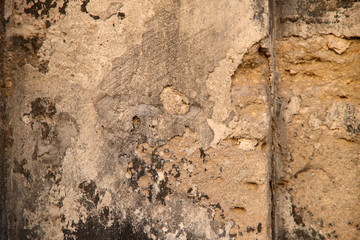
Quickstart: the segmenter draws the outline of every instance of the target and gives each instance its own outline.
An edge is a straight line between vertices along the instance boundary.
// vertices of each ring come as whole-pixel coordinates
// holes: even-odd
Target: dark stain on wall
[[[80,184],[79,184],[78,188],[82,190],[83,195],[80,201],[83,206],[85,206],[88,211],[96,207],[100,199],[99,193],[97,191],[97,187],[94,181],[90,180],[91,181],[85,181]]]
[[[12,36],[10,42],[8,49],[9,53],[11,53],[9,60],[12,65],[16,65],[20,67],[24,66],[26,63],[31,64],[34,68],[38,68],[40,72],[44,73],[48,72],[48,61],[39,61],[37,54],[38,51],[42,45],[44,38],[38,35],[36,35],[28,38],[24,38],[23,36]]]
[[[290,233],[286,231],[280,231],[279,240],[324,240],[326,239],[323,235],[316,231],[312,228],[310,228],[307,230],[299,228],[295,229],[294,229],[292,233]]]
[[[360,2],[359,0],[341,0],[337,1],[315,0],[276,0],[277,10],[277,14],[281,23],[303,21],[308,24],[312,24],[331,23],[327,20],[323,17],[329,12],[337,12],[339,8],[351,8],[356,2]],[[333,21],[338,21],[337,19],[341,15],[337,15]]]
[[[38,98],[34,100],[36,101],[31,102],[31,112],[30,112],[33,118],[38,119],[44,117],[48,117],[52,118],[56,112],[56,108],[54,103],[49,100],[51,99],[45,98]]]
[[[72,227],[76,230],[62,229],[64,236],[64,240],[75,240],[73,239],[82,240],[96,240],[100,239],[105,240],[147,240],[149,239],[144,231],[143,227],[136,227],[132,224],[131,220],[120,221],[119,219],[115,219],[113,224],[109,227],[104,224],[103,219],[107,217],[105,212],[96,216],[90,216],[84,221],[80,221],[76,224],[73,223]]]
[[[27,162],[26,159],[24,159],[20,162],[19,162],[15,160],[15,165],[13,169],[14,174],[15,173],[19,173],[23,175],[29,183],[30,182],[32,181],[32,178],[29,170],[24,167],[24,166]]]
[[[69,0],[64,0],[63,4],[60,8],[59,6],[59,11],[60,13],[65,15],[66,13],[66,9],[69,2]]]
[[[301,225],[304,226],[303,220],[301,215],[300,215],[298,210],[297,209],[295,205],[292,205],[292,210],[291,215],[293,216],[294,220],[297,225]]]
[[[136,191],[140,191],[138,181],[140,178],[146,175],[150,176],[151,180],[151,183],[149,187],[149,194],[148,199],[152,202],[160,202],[165,206],[165,197],[173,192],[167,185],[168,181],[167,173],[166,172],[164,180],[158,181],[158,175],[157,170],[163,169],[164,164],[166,159],[161,158],[159,155],[155,154],[156,148],[151,157],[151,164],[146,164],[144,160],[135,156],[131,162],[130,161],[128,168],[128,172],[131,173],[131,177],[129,181],[130,186]],[[159,192],[156,192],[153,185],[158,182]]]
[[[262,229],[262,223],[259,223],[257,227],[257,233],[261,233]]]
[[[91,0],[83,0],[83,2],[81,6],[81,11],[85,13],[89,14],[89,16],[93,18],[95,20],[101,19],[99,18],[101,17],[94,15],[93,15],[89,13],[88,12],[86,7],[87,5],[90,1]]]
[[[337,7],[340,8],[340,7],[345,8],[350,8],[355,4],[353,3],[360,2],[360,0],[338,0],[337,3]]]
[[[36,19],[37,18],[45,16],[49,17],[49,12],[51,8],[55,8],[57,5],[57,1],[55,0],[47,0],[43,1],[39,0],[27,0],[27,4],[31,4],[31,7],[24,9],[24,11],[25,13],[33,15]]]
[[[345,115],[345,128],[347,132],[354,136],[358,135],[360,132],[360,123],[357,119],[356,116],[357,110],[355,106],[353,105],[346,104],[345,107],[346,108]]]
[[[28,148],[34,148],[33,154],[29,153],[21,152],[12,157],[13,169],[13,178],[19,179],[12,184],[12,190],[9,196],[12,198],[17,198],[17,202],[9,202],[8,210],[9,232],[11,239],[42,239],[44,234],[41,224],[34,223],[28,215],[24,214],[25,210],[31,214],[41,213],[46,207],[49,200],[60,209],[63,205],[63,197],[51,197],[50,193],[58,188],[62,178],[62,162],[67,149],[70,145],[72,140],[77,138],[78,132],[78,127],[74,118],[65,112],[58,112],[54,101],[51,98],[45,97],[35,99],[26,104],[30,109],[22,115],[28,118],[29,122],[24,127],[24,133],[32,136],[33,140],[25,143]],[[96,206],[96,186],[92,181],[82,183],[79,187],[83,194],[86,201]],[[43,221],[52,221],[44,218]]]

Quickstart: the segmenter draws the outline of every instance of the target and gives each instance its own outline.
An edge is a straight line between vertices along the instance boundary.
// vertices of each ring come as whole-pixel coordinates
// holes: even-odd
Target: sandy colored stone
[[[184,114],[188,112],[190,103],[188,98],[179,92],[175,90],[170,87],[165,87],[162,91],[160,95],[161,101],[165,110],[169,113],[172,114]]]
[[[350,42],[343,39],[338,38],[330,35],[331,36],[328,36],[327,46],[331,49],[335,51],[336,53],[341,54],[346,51],[349,47],[350,46]]]
[[[311,239],[356,239],[360,237],[358,228],[360,208],[358,203],[359,193],[358,177],[359,173],[359,142],[360,137],[358,127],[360,123],[359,74],[359,60],[360,44],[358,40],[341,40],[348,48],[341,55],[328,48],[329,40],[335,37],[325,35],[303,39],[294,37],[278,41],[279,68],[282,77],[279,87],[279,95],[281,103],[281,111],[278,126],[281,150],[281,160],[278,166],[278,191],[277,196],[279,228],[279,238],[292,239],[305,239],[311,236]],[[296,69],[297,75],[290,74],[286,69]]]

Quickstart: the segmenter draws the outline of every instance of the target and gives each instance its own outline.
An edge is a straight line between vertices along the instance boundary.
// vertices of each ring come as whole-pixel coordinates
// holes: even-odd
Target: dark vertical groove
[[[276,15],[275,17],[276,9],[275,11],[276,5],[275,0],[269,0],[269,20],[270,54],[271,54],[270,61],[271,80],[270,81],[271,97],[270,101],[271,109],[271,127],[270,131],[271,139],[271,174],[270,178],[271,198],[271,239],[276,240],[277,236],[276,211],[277,210],[276,203],[277,195],[276,197],[277,188],[277,172],[276,170],[277,166],[276,162],[277,156],[276,138],[277,128],[276,120],[277,106],[278,106],[277,102],[278,96],[277,98],[278,85],[280,78],[278,71],[277,63],[276,48]]]
[[[1,20],[0,29],[0,215],[0,239],[4,240],[8,240],[8,226],[6,210],[6,199],[7,193],[6,188],[7,178],[6,155],[6,140],[7,136],[6,125],[6,94],[4,94],[5,76],[4,64],[5,46],[5,23],[4,14],[5,0],[0,0],[0,22]]]
[[[5,0],[0,0],[0,22],[1,20],[0,29],[0,229],[0,240],[8,240],[8,225],[6,209],[7,185],[7,178],[8,174],[7,169],[6,146],[7,138],[8,130],[7,132],[6,102],[6,94],[4,90],[5,84],[5,40],[5,22],[4,16]]]

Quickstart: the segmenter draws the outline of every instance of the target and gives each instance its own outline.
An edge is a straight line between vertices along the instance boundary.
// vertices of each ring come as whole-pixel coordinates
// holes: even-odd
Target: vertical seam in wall
[[[275,0],[268,0],[269,8],[269,26],[270,48],[270,107],[271,123],[269,131],[270,133],[270,160],[271,174],[270,178],[271,200],[271,240],[277,240],[276,208],[276,187],[277,175],[276,166],[277,168],[276,159],[277,159],[276,154],[277,154],[276,147],[276,132],[277,128],[276,123],[276,115],[278,111],[277,106],[277,95],[279,79],[279,74],[277,68],[276,43],[276,28],[275,9],[276,5]]]
[[[0,139],[0,179],[1,177],[0,184],[0,239],[4,240],[8,239],[8,225],[6,209],[6,201],[7,193],[6,189],[8,172],[7,171],[7,167],[6,146],[7,134],[8,132],[6,128],[7,117],[6,114],[6,92],[4,91],[5,83],[5,61],[4,57],[5,51],[5,21],[4,17],[5,5],[5,0],[0,1]]]

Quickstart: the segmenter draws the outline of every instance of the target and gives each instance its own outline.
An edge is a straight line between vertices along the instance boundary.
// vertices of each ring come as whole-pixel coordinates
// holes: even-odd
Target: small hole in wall
[[[136,129],[140,127],[141,123],[141,121],[139,117],[135,116],[132,118],[132,123],[133,129]]]
[[[268,146],[266,142],[263,142],[263,144],[262,142],[260,146],[262,151],[268,151]]]
[[[232,207],[231,210],[232,212],[237,213],[242,213],[246,211],[247,210],[243,207],[237,206],[236,207]]]
[[[246,182],[246,185],[250,188],[248,189],[256,191],[258,189],[259,185],[255,182]]]
[[[118,11],[117,17],[122,20],[125,18],[125,13],[119,12]]]
[[[287,185],[288,181],[284,179],[280,179],[277,181],[277,185],[283,187]]]
[[[342,99],[347,99],[348,97],[344,95],[339,95],[338,97]]]
[[[247,184],[256,186],[259,185],[255,182],[247,182]]]

